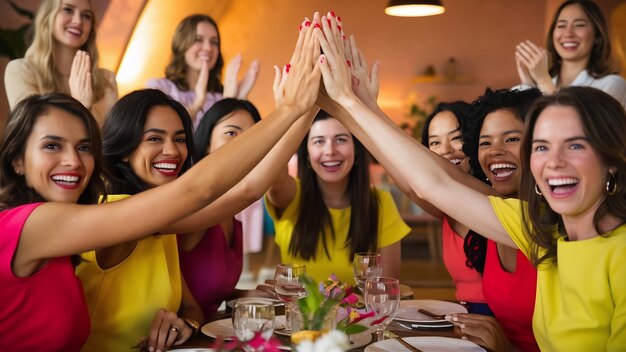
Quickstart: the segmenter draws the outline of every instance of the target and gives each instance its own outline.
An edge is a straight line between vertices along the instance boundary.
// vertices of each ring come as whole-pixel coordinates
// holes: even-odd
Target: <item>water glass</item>
[[[300,298],[305,297],[307,294],[300,277],[307,273],[305,264],[296,264],[290,263],[288,264],[280,264],[276,267],[275,276],[275,290],[278,298],[286,304],[285,311],[285,330],[291,331],[290,308],[292,303]]]
[[[399,282],[396,278],[380,277],[368,279],[365,284],[364,300],[368,311],[374,311],[375,315],[372,321],[377,323],[372,325],[377,328],[377,341],[383,340],[384,331],[389,323],[393,320],[398,310],[399,304],[401,299]]]
[[[355,281],[361,293],[364,293],[365,284],[366,280],[370,278],[382,276],[381,254],[372,252],[358,252],[360,253],[355,253],[352,264]]]
[[[271,300],[259,298],[244,298],[236,301],[234,307],[232,319],[233,325],[237,339],[244,342],[251,341],[258,332],[266,342],[270,339],[274,330],[274,322],[275,314],[273,302]],[[245,351],[257,351],[249,346],[244,346]]]

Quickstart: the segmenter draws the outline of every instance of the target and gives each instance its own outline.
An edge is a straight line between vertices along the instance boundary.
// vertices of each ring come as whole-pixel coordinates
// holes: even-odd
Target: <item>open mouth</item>
[[[72,189],[78,187],[80,179],[82,179],[78,176],[72,175],[55,175],[51,176],[52,181],[56,184],[64,188],[67,188]]]
[[[509,163],[496,163],[489,165],[489,169],[493,175],[495,180],[499,180],[498,181],[506,179],[512,176],[517,169],[516,165]]]
[[[339,169],[343,162],[341,161],[328,161],[326,162],[322,162],[320,163],[324,170],[331,172],[335,171]]]
[[[67,32],[73,35],[80,36],[82,36],[83,32],[83,31],[77,28],[73,28],[71,27],[66,29]]]
[[[560,195],[567,194],[571,192],[576,188],[579,183],[579,180],[572,178],[556,178],[554,179],[547,179],[547,183],[550,189],[550,192],[555,195]]]
[[[462,163],[463,159],[461,158],[456,158],[448,160],[455,165],[460,165]]]
[[[153,166],[158,172],[167,176],[175,176],[177,175],[178,165],[177,163],[165,162],[161,162],[157,163],[154,163]]]
[[[564,42],[560,45],[566,49],[574,49],[578,47],[579,45],[579,43],[575,42]]]

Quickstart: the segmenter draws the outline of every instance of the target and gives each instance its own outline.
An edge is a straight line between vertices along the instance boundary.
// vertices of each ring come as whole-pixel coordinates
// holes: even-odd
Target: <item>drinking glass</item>
[[[388,324],[392,321],[396,314],[399,306],[401,296],[399,282],[396,278],[380,277],[368,279],[365,284],[364,300],[368,311],[374,311],[375,314],[372,320],[374,326],[377,330],[377,341],[383,340],[384,331]]]
[[[290,316],[291,304],[295,301],[307,295],[306,291],[300,277],[306,273],[306,268],[304,264],[280,264],[276,267],[275,276],[275,290],[278,298],[286,304],[285,311],[285,330],[290,331],[291,329],[291,321]]]
[[[381,254],[372,252],[358,252],[360,253],[355,253],[352,264],[355,281],[361,293],[364,294],[365,283],[367,279],[382,276]]]
[[[234,307],[232,318],[233,326],[236,336],[239,341],[246,342],[252,340],[258,332],[261,336],[266,341],[271,338],[274,328],[274,322],[275,314],[273,302],[271,300],[259,298],[244,298],[236,301]],[[247,351],[258,351],[252,347],[247,345],[243,348]]]

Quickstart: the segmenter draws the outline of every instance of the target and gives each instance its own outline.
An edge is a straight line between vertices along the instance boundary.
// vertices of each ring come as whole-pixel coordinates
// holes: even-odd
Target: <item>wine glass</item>
[[[363,294],[366,280],[373,277],[377,277],[382,275],[381,254],[373,252],[358,252],[360,253],[355,253],[352,264],[355,281],[361,293]]]
[[[252,340],[258,332],[261,336],[266,341],[270,339],[274,330],[274,322],[275,314],[273,302],[271,300],[259,298],[244,298],[236,301],[234,307],[232,318],[233,326],[236,336],[239,341],[246,342]],[[257,351],[252,347],[245,344],[244,349],[247,351]]]
[[[286,304],[285,311],[285,330],[290,331],[291,329],[291,321],[290,316],[291,304],[295,301],[307,295],[306,291],[300,277],[306,273],[306,266],[303,264],[297,264],[292,263],[288,264],[280,264],[276,267],[275,276],[275,290],[278,298]]]
[[[377,328],[377,341],[383,340],[383,334],[386,327],[393,319],[397,313],[401,297],[400,290],[399,281],[394,278],[382,277],[368,278],[365,284],[364,298],[367,309],[375,312],[372,325]]]

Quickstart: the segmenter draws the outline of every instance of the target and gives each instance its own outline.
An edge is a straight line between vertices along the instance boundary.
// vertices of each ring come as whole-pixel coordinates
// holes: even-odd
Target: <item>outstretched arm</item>
[[[504,229],[495,214],[487,197],[483,194],[455,180],[442,166],[429,150],[410,137],[389,119],[373,112],[355,96],[351,88],[351,77],[346,63],[340,36],[338,36],[335,19],[331,17],[331,27],[323,17],[322,22],[324,33],[317,32],[324,54],[320,59],[325,88],[331,98],[341,105],[350,115],[351,119],[342,121],[367,147],[385,168],[389,167],[395,169],[399,176],[406,181],[416,196],[425,200],[458,221],[469,226],[476,231],[494,240],[513,246],[513,242]],[[452,167],[449,162],[444,161]]]

